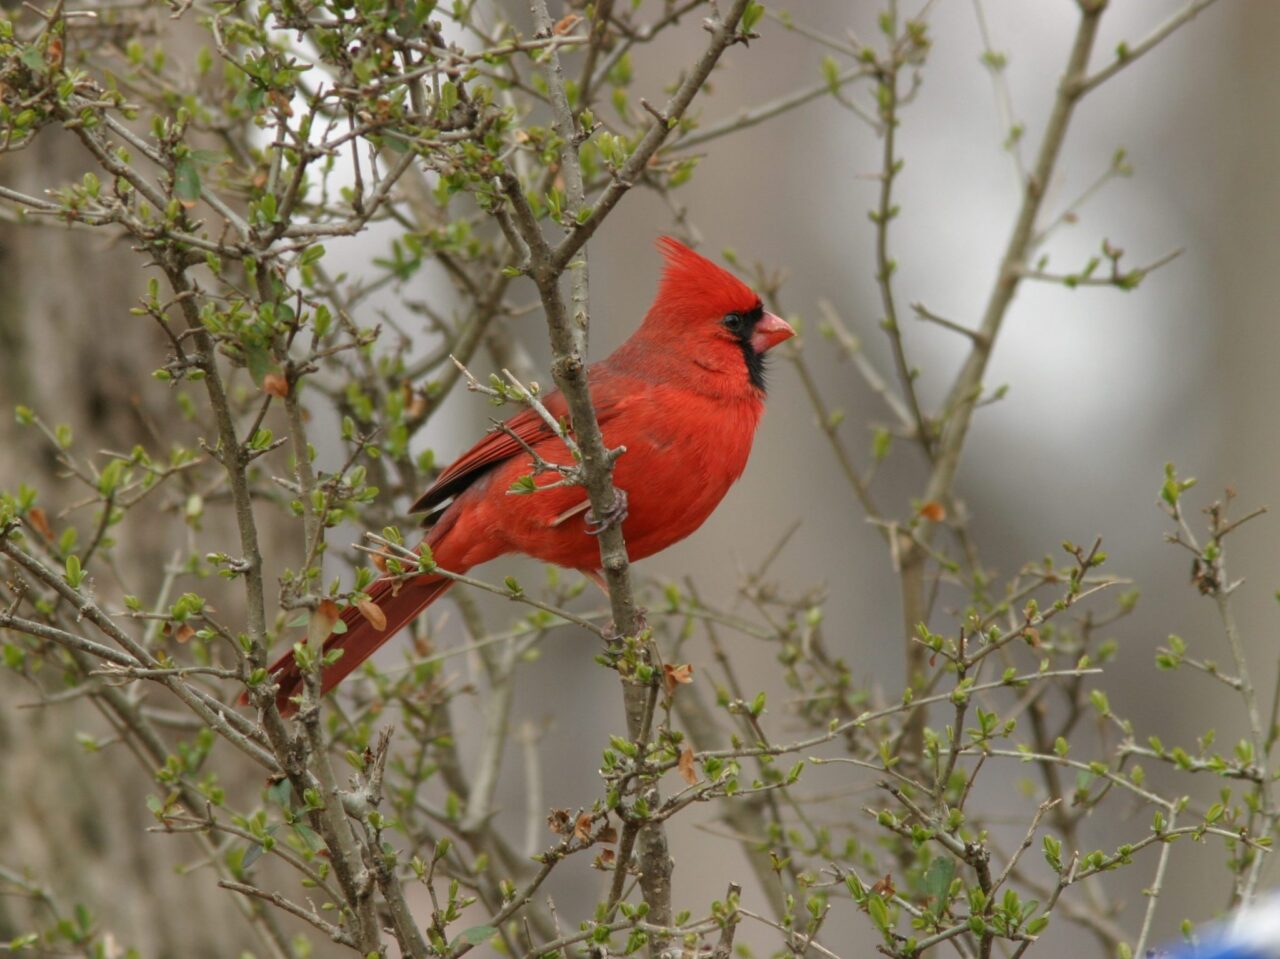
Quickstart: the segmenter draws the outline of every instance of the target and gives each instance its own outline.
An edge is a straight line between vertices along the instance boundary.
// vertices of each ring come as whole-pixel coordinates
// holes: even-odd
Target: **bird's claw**
[[[643,634],[649,628],[647,607],[636,606],[634,612],[634,621],[635,631],[637,635]],[[623,637],[616,628],[615,623],[611,621],[603,627],[603,637],[609,644]]]
[[[610,527],[619,526],[628,518],[628,497],[624,490],[615,487],[613,504],[605,513],[602,520],[597,520],[594,511],[588,511],[585,516],[586,531],[589,535],[598,536]]]

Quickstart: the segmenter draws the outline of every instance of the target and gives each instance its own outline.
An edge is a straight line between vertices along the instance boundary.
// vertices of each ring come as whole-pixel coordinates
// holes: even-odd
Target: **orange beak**
[[[755,325],[750,340],[750,344],[755,353],[762,354],[782,342],[794,336],[796,332],[786,321],[766,311]]]

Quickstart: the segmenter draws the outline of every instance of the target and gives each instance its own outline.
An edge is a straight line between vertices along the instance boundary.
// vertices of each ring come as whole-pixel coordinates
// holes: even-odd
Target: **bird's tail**
[[[387,578],[376,580],[367,591],[372,602],[376,604],[385,616],[385,627],[379,630],[354,604],[343,611],[341,619],[347,629],[343,632],[330,634],[323,646],[324,654],[339,648],[344,653],[335,663],[323,669],[321,676],[322,695],[332,689],[424,609],[445,593],[453,583],[449,578],[425,576],[421,578],[406,581]],[[277,695],[277,705],[284,716],[295,713],[298,705],[292,700],[301,690],[302,676],[291,649],[272,665],[270,671],[279,688]],[[241,697],[241,703],[247,702],[247,694]]]

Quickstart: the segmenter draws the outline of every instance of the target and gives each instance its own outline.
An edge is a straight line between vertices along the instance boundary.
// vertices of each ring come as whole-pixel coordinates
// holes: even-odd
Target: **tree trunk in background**
[[[162,792],[121,743],[93,754],[77,745],[77,731],[107,740],[112,730],[87,700],[44,708],[19,708],[38,699],[31,687],[7,671],[0,673],[0,811],[0,864],[28,872],[34,880],[48,887],[66,910],[82,902],[121,946],[135,946],[142,955],[189,958],[234,956],[249,946],[248,930],[229,894],[213,887],[211,871],[175,882],[175,871],[202,858],[202,849],[188,837],[144,834],[155,822],[145,805],[146,794]],[[177,412],[161,391],[147,388],[168,347],[152,321],[128,314],[147,283],[139,254],[106,234],[37,226],[0,226],[0,451],[0,487],[14,490],[21,481],[38,487],[51,521],[84,491],[61,478],[47,443],[32,429],[15,425],[14,404],[30,404],[50,422],[69,422],[80,451],[127,450],[140,442],[154,453],[162,453],[143,421],[148,418],[162,438]],[[0,158],[0,181],[31,195],[78,178],[88,166],[77,141],[48,130],[25,152]],[[135,529],[127,520],[116,532],[125,580],[152,582],[177,543],[163,541],[175,532],[157,524]],[[0,943],[49,919],[48,914],[19,897],[0,897]],[[80,526],[81,543],[92,533],[90,509],[65,517]]]

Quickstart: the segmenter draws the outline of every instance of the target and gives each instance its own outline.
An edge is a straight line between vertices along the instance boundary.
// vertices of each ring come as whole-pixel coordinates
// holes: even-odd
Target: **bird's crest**
[[[665,265],[654,305],[682,316],[705,314],[721,315],[732,312],[747,312],[759,304],[759,297],[752,289],[731,273],[669,236],[661,236],[656,243],[665,259]]]

